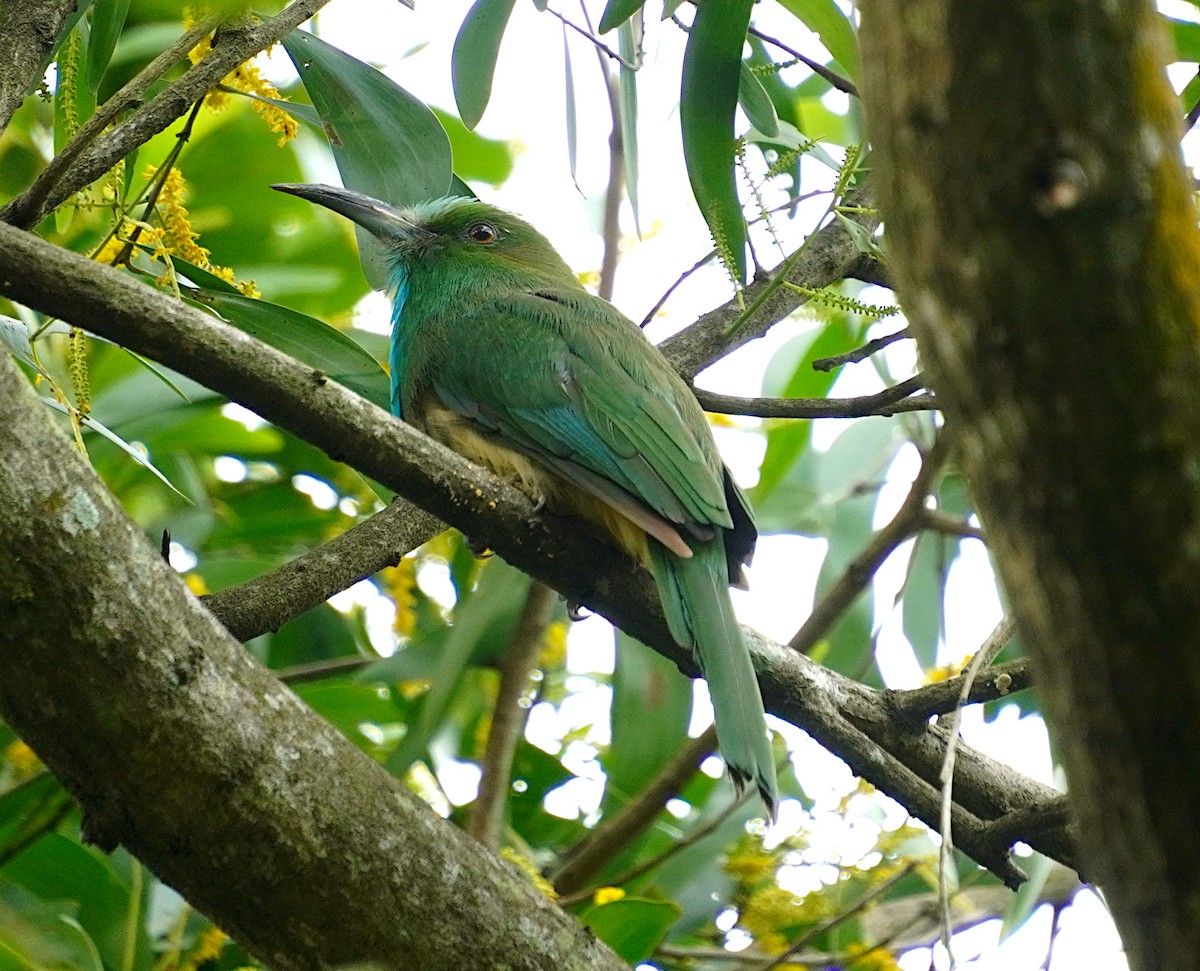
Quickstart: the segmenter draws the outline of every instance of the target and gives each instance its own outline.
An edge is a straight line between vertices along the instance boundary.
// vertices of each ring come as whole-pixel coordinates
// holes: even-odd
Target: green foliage
[[[269,190],[269,183],[303,181],[316,153],[332,153],[345,184],[400,205],[469,189],[468,181],[501,186],[514,168],[512,148],[472,132],[488,106],[499,49],[515,0],[477,0],[458,33],[451,70],[459,116],[430,108],[375,68],[303,31],[284,41],[302,81],[291,89],[200,110],[177,157],[178,126],[148,140],[115,171],[63,205],[48,235],[76,252],[111,261],[129,240],[125,271],[186,300],[387,408],[386,336],[353,327],[355,307],[367,292],[344,221]],[[71,383],[65,328],[24,309],[0,305],[0,339],[68,416],[93,464],[126,509],[154,540],[169,529],[177,563],[197,593],[233,588],[312,550],[381,508],[377,487],[301,439],[256,419],[195,382],[95,339],[86,350],[94,425],[84,423]],[[493,719],[499,672],[531,584],[498,558],[480,560],[453,531],[435,539],[354,590],[250,641],[246,648],[289,680],[304,702],[457,823],[473,811],[470,794],[445,784],[464,766],[479,766]],[[716,919],[730,908],[759,949],[795,936],[854,903],[906,859],[924,859],[929,837],[914,835],[900,852],[876,794],[857,794],[837,811],[876,838],[859,858],[819,861],[797,840],[764,850],[760,809],[706,769],[678,783],[672,803],[618,843],[567,905],[627,961],[664,961],[660,946],[720,949],[729,938]],[[0,966],[129,970],[237,968],[250,960],[121,850],[109,857],[84,846],[68,794],[0,724]],[[622,634],[615,636],[616,672],[611,676],[567,655],[567,604],[555,602],[524,699],[546,727],[518,741],[505,808],[504,842],[551,874],[589,834],[637,801],[689,739],[693,686],[669,662]],[[828,107],[829,81],[813,74],[796,81],[757,37],[743,59],[752,2],[702,2],[686,38],[680,109],[686,175],[728,268],[744,277],[747,228],[740,196],[799,197],[801,164],[825,163],[823,192],[837,186],[827,223],[858,170],[858,120]],[[829,447],[814,445],[813,422],[773,418],[741,429],[765,449],[751,495],[762,533],[814,537],[826,543],[815,596],[823,597],[877,532],[878,495],[895,457],[910,439],[925,441],[932,423],[877,417],[852,421]],[[103,100],[178,37],[176,4],[97,0],[70,24],[55,55],[59,79],[50,103],[31,97],[0,140],[0,200],[20,193]],[[813,362],[862,345],[881,306],[847,285],[808,291],[807,327],[776,351],[762,384],[766,397],[817,398],[832,394],[839,370],[815,370]],[[944,644],[946,578],[963,540],[926,532],[910,558],[902,594],[903,631],[920,666],[932,669]],[[640,63],[641,0],[608,0],[599,29],[618,30],[617,109],[626,179],[636,216],[638,168],[662,161],[639,151],[638,96],[648,80]],[[869,585],[822,638],[813,655],[836,671],[882,687],[875,656],[879,618]],[[859,58],[852,25],[832,0],[782,0],[782,7],[819,36],[834,68],[855,77]],[[820,886],[806,896],[783,897],[788,920],[749,927],[745,918],[800,871]],[[777,737],[786,814],[807,826],[815,809]],[[951,469],[936,485],[939,510],[965,519],[972,511],[962,483]],[[157,196],[145,167],[169,164],[185,176],[186,202]],[[258,113],[263,105],[304,121],[297,139],[280,147]],[[811,944],[836,954],[867,943],[861,922],[851,922]],[[567,137],[573,174],[578,123],[573,73],[567,48]],[[215,261],[188,255],[165,231],[182,220]],[[915,874],[890,890],[895,897],[927,897],[929,882]],[[1200,50],[1190,26],[1176,25],[1181,52]],[[756,853],[767,861],[755,881],[737,869]],[[596,901],[592,892],[611,883],[628,894]],[[363,272],[377,282],[378,265],[364,247]],[[175,492],[130,457],[132,452],[164,476]],[[611,690],[611,707],[580,702]],[[863,252],[879,253],[871,234],[861,230]],[[175,68],[146,94],[159,92],[182,68]]]

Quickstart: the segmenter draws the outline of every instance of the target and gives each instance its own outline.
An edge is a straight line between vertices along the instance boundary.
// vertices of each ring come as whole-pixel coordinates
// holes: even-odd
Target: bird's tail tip
[[[768,771],[750,771],[727,763],[729,775],[736,791],[740,794],[752,785],[756,789],[768,816],[768,821],[773,824],[778,821],[778,812],[779,794],[773,765],[769,765]]]

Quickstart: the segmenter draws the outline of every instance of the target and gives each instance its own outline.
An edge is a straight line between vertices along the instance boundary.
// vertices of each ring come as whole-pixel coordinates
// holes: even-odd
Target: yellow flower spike
[[[43,764],[38,756],[24,741],[17,739],[8,745],[4,751],[3,756],[19,777],[23,778],[30,777],[42,770]]]
[[[543,637],[543,647],[539,657],[538,666],[543,671],[559,667],[566,661],[568,624],[563,621],[551,622],[546,628]]]
[[[86,337],[81,329],[72,326],[69,331],[68,357],[70,378],[75,393],[76,407],[81,417],[87,417],[90,412],[90,402],[91,388],[89,379]]]
[[[395,605],[396,613],[393,624],[393,631],[400,636],[409,636],[415,627],[416,581],[416,570],[417,560],[413,557],[406,557],[395,567],[381,571],[380,576],[385,592]]]
[[[623,899],[626,895],[625,891],[621,888],[612,886],[597,888],[593,896],[593,903],[597,906]]]
[[[500,851],[501,857],[512,863],[525,873],[540,891],[551,900],[557,899],[557,893],[550,882],[543,877],[529,858],[509,847],[503,847]]]

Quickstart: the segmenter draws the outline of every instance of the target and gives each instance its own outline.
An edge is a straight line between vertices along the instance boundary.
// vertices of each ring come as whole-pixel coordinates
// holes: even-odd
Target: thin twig
[[[237,66],[280,40],[324,5],[329,0],[295,0],[276,16],[253,28],[223,31],[221,42],[205,57],[114,128],[102,131],[69,162],[43,171],[31,186],[0,209],[0,220],[28,230],[64,200],[105,173],[122,158],[163,130]],[[125,107],[137,102],[145,91],[144,87],[132,93]],[[208,24],[208,20],[184,36],[188,38]],[[173,52],[184,44],[182,38],[169,49]]]
[[[245,641],[278,627],[357,582],[387,567],[396,565],[405,554],[418,547],[446,528],[442,522],[403,498],[397,497],[384,509],[326,543],[253,580],[202,598],[204,604],[238,640]],[[295,674],[300,681],[308,678],[302,671]]]
[[[653,870],[686,849],[711,835],[735,812],[749,800],[753,793],[752,787],[747,787],[743,792],[737,795],[729,804],[706,823],[691,830],[661,853],[624,872],[610,881],[611,885],[618,886],[624,885]],[[586,899],[591,894],[586,891],[560,898],[559,903],[566,907]]]
[[[991,662],[1007,644],[1015,631],[1015,623],[1011,617],[1004,617],[972,659],[963,677],[957,705],[954,709],[940,779],[942,786],[941,841],[939,849],[938,896],[942,927],[942,941],[949,957],[951,969],[955,966],[952,945],[949,884],[947,875],[952,864],[953,838],[951,819],[953,804],[953,774],[963,708],[967,702],[971,687],[980,670]]]
[[[508,646],[499,662],[500,680],[481,767],[482,773],[477,796],[470,815],[468,831],[485,846],[494,849],[498,847],[516,747],[528,717],[528,708],[521,704],[540,654],[543,636],[557,593],[535,580],[530,587],[521,613]]]
[[[891,334],[876,338],[857,348],[840,354],[814,360],[812,364],[813,369],[818,371],[827,372],[847,364],[860,362],[899,340],[906,339],[910,336],[907,327]]]
[[[851,917],[863,912],[870,904],[884,895],[916,868],[917,863],[913,860],[890,877],[866,893],[851,907],[805,932],[782,953],[760,967],[757,971],[773,971],[792,957],[803,947],[816,938],[824,935]]]
[[[943,430],[926,456],[903,504],[891,521],[874,535],[871,540],[815,605],[808,618],[789,642],[789,647],[802,653],[809,652],[837,621],[858,596],[865,590],[884,561],[904,542],[920,529],[925,502],[934,480],[949,454],[949,435]]]
[[[583,889],[586,883],[623,848],[629,845],[657,819],[668,801],[677,795],[695,774],[701,764],[717,747],[715,727],[711,725],[704,733],[688,742],[640,793],[611,818],[607,818],[582,841],[571,849],[551,878],[561,899],[585,899],[592,891]]]
[[[922,388],[923,378],[917,375],[874,394],[851,398],[753,398],[727,395],[696,389],[696,395],[705,411],[765,418],[815,419],[822,418],[855,418],[869,416],[888,416],[906,412],[936,409],[936,401],[929,395],[912,396]]]
[[[558,19],[567,27],[573,30],[588,40],[598,51],[627,68],[635,71],[639,69],[638,65],[626,61],[618,52],[614,51],[588,30],[574,23],[554,9],[547,7],[545,11]]]
[[[786,53],[806,66],[815,73],[827,81],[832,87],[856,98],[860,97],[858,89],[852,81],[836,73],[826,66],[804,55],[792,47],[751,25],[748,33]]]

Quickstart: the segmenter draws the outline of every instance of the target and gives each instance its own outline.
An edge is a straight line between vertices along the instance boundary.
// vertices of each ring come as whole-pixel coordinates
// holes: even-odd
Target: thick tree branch
[[[41,73],[61,30],[76,7],[75,0],[28,0],[23,3],[7,3],[3,12],[3,24],[0,30],[0,64],[5,66],[0,73],[0,133],[6,129],[14,113],[34,86],[41,80]]]
[[[45,169],[29,188],[0,209],[0,221],[27,228],[34,226],[63,201],[101,176],[120,160],[184,114],[192,104],[210,90],[237,66],[276,43],[319,10],[329,0],[296,0],[270,20],[255,26],[226,27],[211,53],[133,114],[130,118],[109,131],[98,134],[92,129],[82,141],[87,126],[75,137],[83,147],[77,156],[67,153],[70,164],[63,170],[61,163]],[[122,90],[118,110],[136,102],[143,90],[136,87],[128,95]],[[172,55],[180,45],[176,44],[168,50]]]
[[[807,296],[787,286],[778,286],[751,318],[745,321],[731,334],[730,327],[765,288],[772,285],[773,277],[764,273],[741,293],[742,302],[735,298],[704,315],[691,325],[663,342],[659,347],[671,363],[688,380],[733,350],[764,335],[771,327],[808,301]],[[788,281],[804,289],[813,290],[827,286],[843,278],[849,268],[858,265],[862,255],[853,239],[840,222],[834,221],[818,231],[809,243],[803,259],[798,262],[788,277]],[[869,212],[859,212],[846,216],[871,232],[878,226],[879,218]],[[864,192],[856,192],[847,199],[848,203],[866,209],[871,202]]]
[[[302,703],[203,610],[60,431],[10,357],[0,354],[0,626],[6,633],[0,640],[0,715],[28,741],[83,806],[85,838],[108,850],[121,843],[274,969],[311,971],[354,962],[422,969],[476,967],[619,969],[623,964],[510,866],[485,851],[431,810]]]
[[[689,653],[673,644],[647,573],[630,570],[626,558],[581,531],[578,522],[561,520],[547,511],[537,516],[527,496],[316,372],[207,315],[183,305],[121,273],[66,252],[19,230],[0,224],[0,293],[84,327],[201,381],[396,490],[500,552],[509,562],[604,616],[693,675],[697,673]],[[933,727],[914,732],[898,726],[880,694],[827,670],[792,651],[750,635],[769,710],[811,732],[863,776],[902,801],[929,824],[936,825],[937,753],[945,743]],[[1014,878],[1000,851],[978,836],[983,821],[1057,795],[1004,767],[962,751],[956,790],[965,809],[956,844]],[[1069,840],[1042,840],[1056,858],[1070,860]]]

